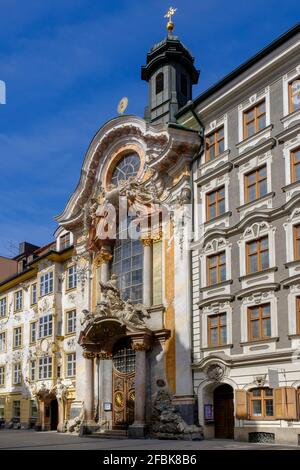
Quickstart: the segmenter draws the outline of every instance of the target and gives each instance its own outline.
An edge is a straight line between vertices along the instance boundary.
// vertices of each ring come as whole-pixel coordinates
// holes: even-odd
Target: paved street
[[[243,443],[229,440],[218,440],[212,439],[199,442],[181,441],[169,441],[149,439],[145,440],[114,440],[86,437],[81,438],[76,436],[51,432],[44,432],[13,430],[0,430],[0,449],[44,450],[101,450],[184,450],[249,450],[253,449],[264,450],[266,449],[277,450],[287,449],[292,450],[299,450],[300,447]]]

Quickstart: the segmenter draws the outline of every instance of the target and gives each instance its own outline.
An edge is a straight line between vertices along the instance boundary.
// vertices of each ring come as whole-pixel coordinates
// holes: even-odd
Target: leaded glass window
[[[127,373],[134,372],[135,368],[135,351],[131,347],[128,341],[120,344],[115,349],[113,355],[113,364],[115,368],[118,372]]]
[[[113,271],[118,277],[118,283],[122,298],[126,300],[130,299],[133,303],[141,303],[143,300],[143,247],[141,241],[128,238],[126,239],[117,240],[114,248]]]
[[[130,177],[136,176],[140,167],[140,159],[137,153],[131,153],[125,155],[119,162],[115,168],[112,175],[111,183],[117,186],[121,181],[125,181]]]

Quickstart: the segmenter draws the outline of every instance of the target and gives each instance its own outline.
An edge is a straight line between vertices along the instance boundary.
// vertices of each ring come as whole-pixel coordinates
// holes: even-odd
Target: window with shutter
[[[290,420],[297,419],[297,406],[296,389],[292,387],[279,387],[274,389],[275,405],[275,418],[278,419]]]
[[[248,395],[247,391],[243,390],[237,390],[235,391],[236,411],[236,418],[239,419],[248,419],[249,414],[248,411]]]

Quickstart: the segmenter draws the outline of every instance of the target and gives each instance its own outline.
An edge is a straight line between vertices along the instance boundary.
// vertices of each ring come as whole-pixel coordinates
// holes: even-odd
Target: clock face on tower
[[[140,167],[140,159],[137,153],[131,153],[125,155],[119,162],[113,171],[111,183],[117,186],[121,181],[125,181],[130,177],[136,176]]]

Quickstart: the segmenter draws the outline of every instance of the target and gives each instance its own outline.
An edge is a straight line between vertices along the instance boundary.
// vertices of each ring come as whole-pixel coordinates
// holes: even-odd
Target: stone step
[[[106,430],[104,431],[99,431],[92,433],[89,437],[101,438],[108,439],[127,439],[127,431],[125,430]]]

